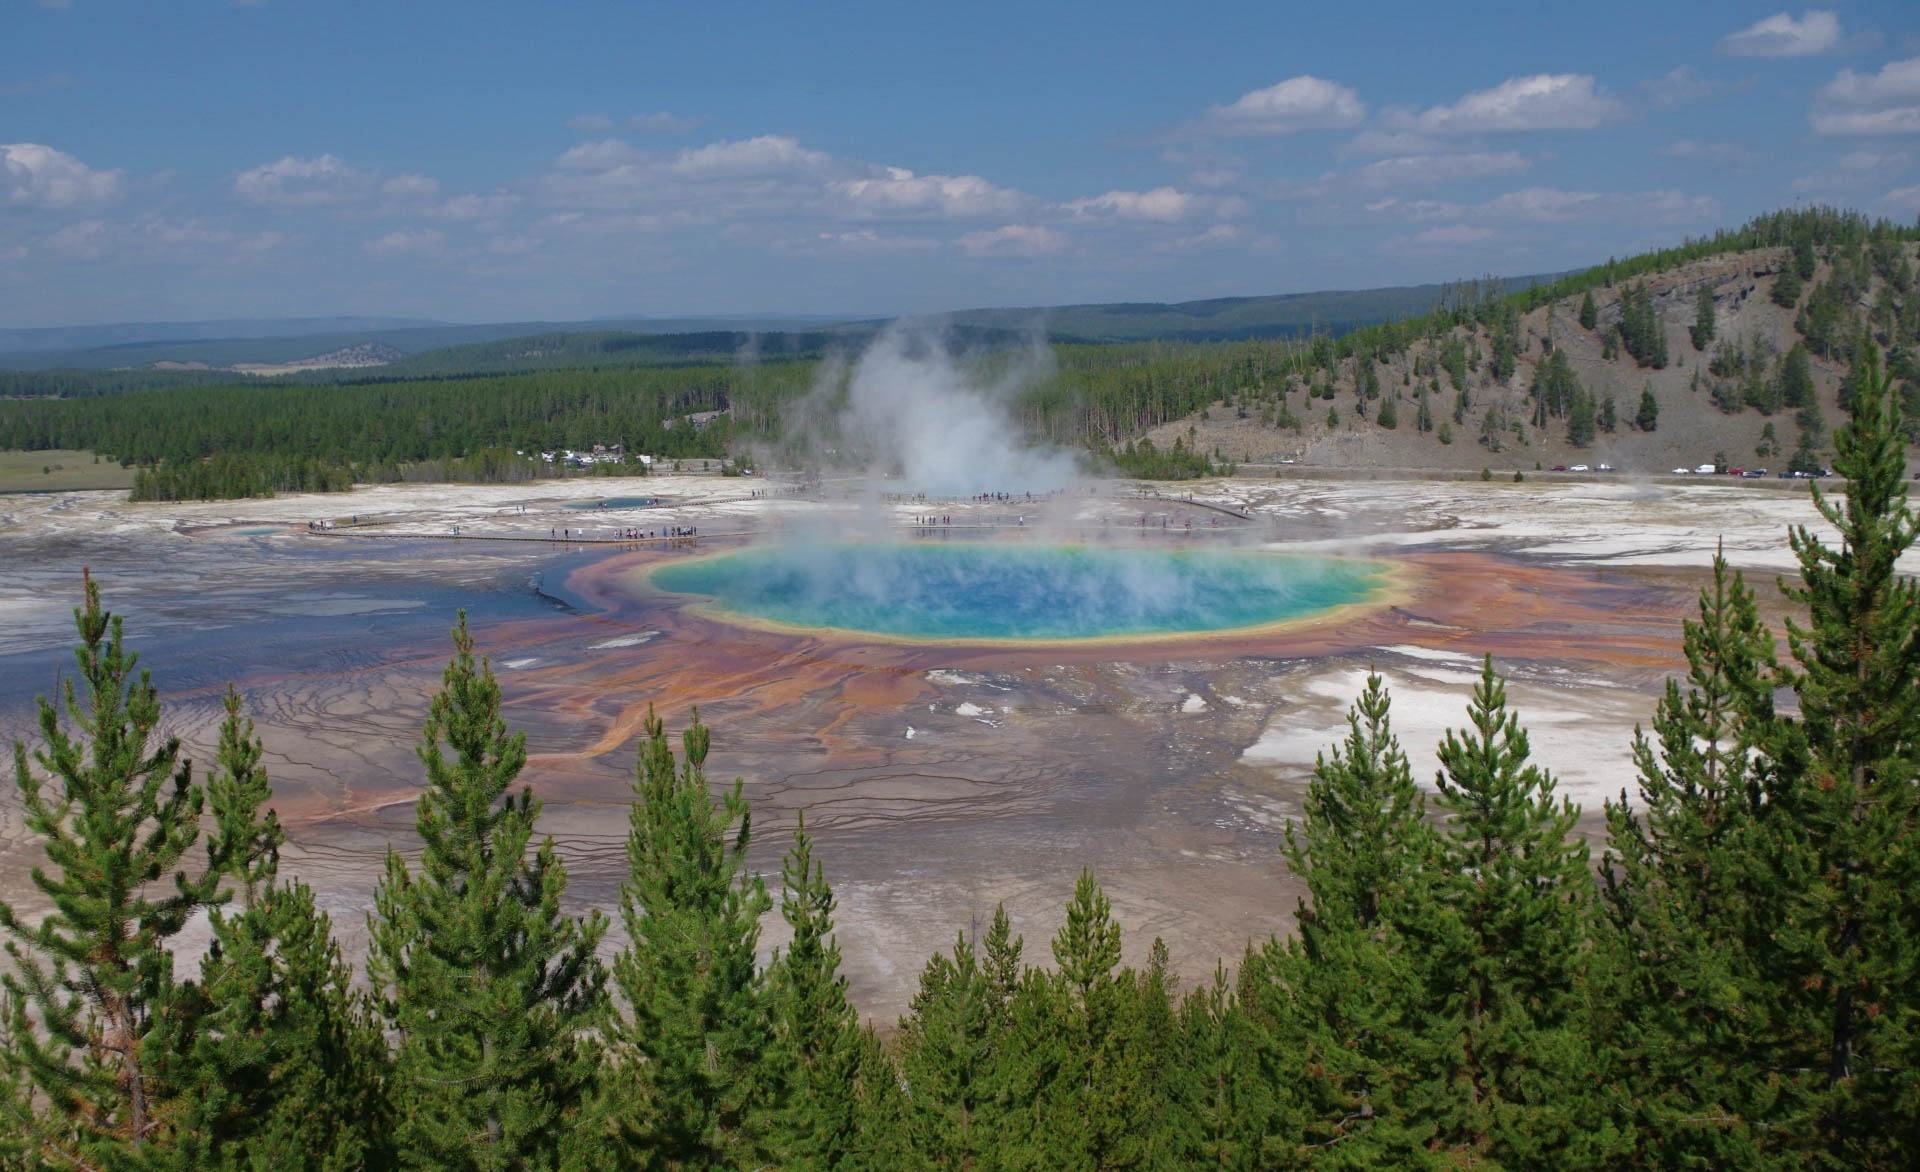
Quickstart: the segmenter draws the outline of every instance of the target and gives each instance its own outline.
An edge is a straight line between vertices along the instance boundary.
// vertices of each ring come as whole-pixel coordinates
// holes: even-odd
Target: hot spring
[[[1151,550],[1095,546],[940,542],[903,544],[827,543],[769,545],[661,564],[647,575],[654,589],[705,597],[704,613],[725,620],[797,630],[829,628],[900,640],[938,642],[1084,641],[1174,638],[1266,627],[1322,617],[1339,607],[1379,602],[1392,580],[1392,566],[1378,561],[1243,550]]]

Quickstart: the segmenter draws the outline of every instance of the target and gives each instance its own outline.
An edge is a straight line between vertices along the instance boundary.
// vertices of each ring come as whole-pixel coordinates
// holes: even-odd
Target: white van
[[[1711,475],[1717,473],[1717,465],[1710,463],[1700,465],[1694,469],[1694,474],[1705,475]]]

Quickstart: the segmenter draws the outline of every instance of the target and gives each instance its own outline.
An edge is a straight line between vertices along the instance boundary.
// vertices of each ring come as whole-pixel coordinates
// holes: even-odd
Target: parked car
[[[1698,466],[1693,470],[1694,474],[1703,475],[1709,475],[1716,474],[1718,470],[1716,465],[1711,463],[1705,463]]]
[[[1764,468],[1747,469],[1743,474],[1745,478],[1765,478],[1768,474],[1768,470]]]
[[[1601,463],[1596,466],[1596,471],[1601,472],[1611,472],[1615,470],[1611,464],[1605,463]],[[1915,478],[1920,480],[1920,473],[1917,473]]]
[[[1731,467],[1726,471],[1729,476],[1739,477],[1744,476],[1745,470],[1739,467]]]
[[[1568,467],[1563,464],[1558,464],[1551,467],[1548,471],[1555,472],[1564,472],[1568,471]]]
[[[1671,474],[1678,475],[1686,475],[1690,474],[1691,470],[1685,467],[1677,467],[1671,470]]]
[[[1591,471],[1587,464],[1577,464],[1570,467],[1569,471],[1579,473]]]

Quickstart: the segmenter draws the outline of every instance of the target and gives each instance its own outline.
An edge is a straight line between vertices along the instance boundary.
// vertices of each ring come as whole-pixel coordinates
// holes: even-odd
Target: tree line
[[[202,385],[202,371],[176,385],[89,396],[60,371],[62,395],[0,400],[0,450],[92,449],[143,470],[141,500],[304,491],[445,473],[446,479],[519,480],[529,473],[523,462],[498,455],[605,443],[672,458],[723,458],[738,440],[773,445],[800,459],[829,458],[793,449],[790,417],[832,395],[845,369],[818,356],[852,335],[793,335],[752,362],[724,363],[718,356],[747,335],[553,334],[437,351],[431,361],[324,385],[296,382]],[[1740,249],[1783,247],[1774,293],[1828,271],[1809,295],[1792,288],[1801,353],[1771,374],[1746,353],[1754,340],[1719,339],[1710,292],[1699,291],[1691,337],[1696,349],[1710,350],[1715,404],[1770,410],[1798,389],[1808,354],[1857,364],[1869,346],[1883,345],[1909,407],[1909,431],[1920,435],[1920,304],[1905,247],[1920,231],[1822,207],[1761,216],[1741,228],[1515,292],[1495,277],[1451,286],[1426,316],[1289,339],[1054,345],[1050,372],[1021,388],[1009,402],[1014,421],[1031,436],[1107,459],[1125,474],[1203,474],[1210,465],[1199,453],[1141,455],[1140,435],[1221,402],[1277,428],[1302,431],[1308,418],[1368,420],[1391,431],[1406,413],[1414,429],[1449,445],[1474,408],[1474,382],[1508,381],[1532,343],[1520,324],[1523,312],[1579,297],[1578,323],[1601,334],[1605,357],[1625,353],[1641,367],[1664,368],[1672,355],[1645,277],[1681,264]],[[1479,440],[1495,451],[1534,428],[1565,425],[1570,443],[1584,447],[1622,413],[1633,423],[1658,411],[1646,393],[1637,406],[1592,393],[1552,360],[1550,335],[1538,360],[1530,419],[1482,407]],[[990,383],[1011,365],[1011,332],[973,329],[954,336],[978,347],[961,361]],[[453,375],[458,366],[522,362],[571,366],[514,374]],[[1825,426],[1809,404],[1798,448],[1817,467]],[[1594,290],[1618,287],[1617,319],[1602,323]],[[725,410],[729,414],[702,429],[680,425],[686,414]],[[629,351],[656,365],[609,369]],[[1303,388],[1310,402],[1297,410],[1290,396]],[[394,377],[414,368],[440,377]],[[1354,397],[1335,405],[1341,386]]]
[[[11,1168],[1375,1168],[1908,1168],[1920,1139],[1920,594],[1895,563],[1914,543],[1895,401],[1882,374],[1857,391],[1836,440],[1846,499],[1813,498],[1838,544],[1797,526],[1787,537],[1799,564],[1783,653],[1742,577],[1719,557],[1682,640],[1687,664],[1631,747],[1638,793],[1606,804],[1607,834],[1598,867],[1488,658],[1460,725],[1441,743],[1436,792],[1418,786],[1391,726],[1391,695],[1375,675],[1349,711],[1347,737],[1320,757],[1282,851],[1306,889],[1291,938],[1270,937],[1184,992],[1159,941],[1141,969],[1121,966],[1121,930],[1095,876],[1083,871],[1041,964],[1000,909],[985,933],[930,958],[891,1043],[860,1025],[839,966],[833,891],[802,820],[782,867],[777,905],[792,942],[757,964],[758,930],[775,899],[745,861],[753,826],[740,781],[716,791],[703,773],[711,735],[695,714],[676,750],[651,713],[638,744],[618,913],[629,942],[603,965],[604,914],[564,912],[567,868],[550,838],[535,839],[540,802],[520,780],[526,741],[503,722],[499,685],[462,619],[421,736],[417,863],[390,851],[371,908],[364,988],[356,984],[311,889],[279,870],[283,842],[258,739],[230,688],[213,769],[197,778],[175,739],[162,736],[159,696],[89,577],[77,615],[77,675],[39,709],[39,746],[13,750],[23,829],[45,855],[31,882],[52,910],[39,921],[0,903],[10,960],[0,1058],[0,1163]],[[179,976],[182,930],[204,913],[213,939],[195,977]]]

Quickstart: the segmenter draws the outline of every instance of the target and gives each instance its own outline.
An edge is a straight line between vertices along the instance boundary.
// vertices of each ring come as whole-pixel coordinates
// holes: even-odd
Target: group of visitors
[[[645,530],[635,527],[626,527],[614,531],[610,538],[601,538],[596,540],[626,540],[632,541],[680,538],[698,538],[698,526],[669,526],[658,530]],[[584,528],[576,536],[571,528],[550,528],[550,538],[556,540],[595,540]]]

